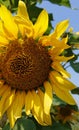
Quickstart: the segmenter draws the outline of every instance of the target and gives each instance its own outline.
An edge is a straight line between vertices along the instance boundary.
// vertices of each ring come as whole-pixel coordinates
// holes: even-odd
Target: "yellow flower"
[[[56,110],[56,120],[59,120],[63,122],[64,123],[68,122],[77,123],[78,119],[79,113],[78,111],[76,111],[68,105],[60,107],[59,106],[55,108]]]
[[[71,82],[66,79],[66,78],[70,76],[63,68],[60,62],[67,61],[73,57],[67,57],[61,56],[61,53],[66,49],[70,47],[66,44],[68,38],[64,38],[63,40],[59,40],[59,39],[62,34],[66,29],[68,26],[69,21],[65,20],[57,24],[57,25],[54,32],[48,36],[43,36],[43,35],[47,29],[48,25],[48,14],[46,10],[43,10],[39,15],[35,24],[34,24],[30,21],[26,6],[25,5],[22,1],[19,1],[17,16],[12,16],[12,15],[7,9],[4,5],[0,5],[0,94],[1,98],[0,103],[0,118],[6,112],[12,128],[14,125],[16,120],[21,117],[22,109],[23,108],[25,108],[25,111],[27,115],[32,114],[38,122],[42,125],[51,125],[50,108],[51,108],[52,100],[52,93],[54,93],[60,98],[69,104],[75,105],[75,102],[70,93],[70,90],[74,89],[76,87]],[[41,87],[43,87],[45,91],[42,91]]]

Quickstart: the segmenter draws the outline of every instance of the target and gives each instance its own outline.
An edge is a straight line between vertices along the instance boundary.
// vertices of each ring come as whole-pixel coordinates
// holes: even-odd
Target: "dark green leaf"
[[[29,7],[27,7],[30,19],[31,19],[33,23],[35,23],[38,16],[43,9],[35,6],[33,5]]]
[[[23,118],[19,118],[21,119],[18,119],[13,129],[14,130],[36,130],[36,127],[34,123],[31,119]]]
[[[26,117],[23,117],[17,120],[15,125],[13,129],[10,128],[10,124],[9,123],[4,126],[2,130],[36,130],[36,127],[33,121],[33,120],[25,118]]]
[[[65,49],[62,54],[63,55],[67,57],[74,55],[73,54],[73,52],[71,48],[67,48],[69,49]]]
[[[79,87],[77,88],[76,88],[70,92],[74,93],[72,94],[78,94],[79,96]]]
[[[54,123],[52,128],[55,130],[72,130],[70,125],[68,123],[64,124],[60,123]]]
[[[61,6],[71,7],[70,2],[69,0],[48,0],[54,4],[61,5],[59,6],[63,5]]]
[[[53,126],[43,126],[41,130],[53,130],[52,127]]]
[[[2,129],[3,130],[11,130],[10,125],[9,123],[5,125]]]
[[[65,124],[57,123],[56,122],[51,125],[53,126],[49,126],[45,127],[46,126],[42,127],[42,130],[72,130],[71,127],[68,123]]]

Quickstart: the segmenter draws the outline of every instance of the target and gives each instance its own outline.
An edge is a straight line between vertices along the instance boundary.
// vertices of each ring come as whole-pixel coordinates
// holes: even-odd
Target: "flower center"
[[[5,52],[3,58],[2,56],[2,60],[1,67],[2,77],[8,85],[9,85],[13,88],[24,90],[32,89],[41,86],[45,80],[47,80],[49,74],[51,62],[51,60],[47,50],[42,46],[40,44],[36,44],[33,39],[25,39],[23,44],[21,44],[17,41],[15,41],[8,46],[7,49],[6,54]]]
[[[66,107],[61,107],[60,112],[60,114],[64,117],[70,116],[72,112],[70,107],[68,106],[64,106]]]

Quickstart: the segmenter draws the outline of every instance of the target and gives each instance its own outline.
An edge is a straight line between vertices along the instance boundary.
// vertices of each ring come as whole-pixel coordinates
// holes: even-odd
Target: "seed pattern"
[[[41,86],[45,80],[47,80],[49,74],[51,62],[51,60],[47,50],[42,46],[39,44],[35,43],[33,39],[24,39],[24,43],[22,44],[21,44],[17,41],[15,41],[8,46],[7,49],[6,53],[5,53],[2,61],[1,70],[3,77],[6,83],[10,85],[13,89],[14,88],[22,90],[27,90],[35,88]]]

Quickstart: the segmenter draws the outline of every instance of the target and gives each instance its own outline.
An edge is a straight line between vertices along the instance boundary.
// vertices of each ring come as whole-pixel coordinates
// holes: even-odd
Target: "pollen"
[[[36,88],[41,86],[46,79],[47,81],[47,79],[49,75],[51,63],[51,60],[47,50],[44,47],[37,43],[32,39],[24,39],[23,43],[21,45],[17,40],[10,43],[7,47],[6,51],[2,57],[1,66],[1,73],[2,77],[8,85],[9,85],[13,88],[14,88],[22,90],[27,90]]]

